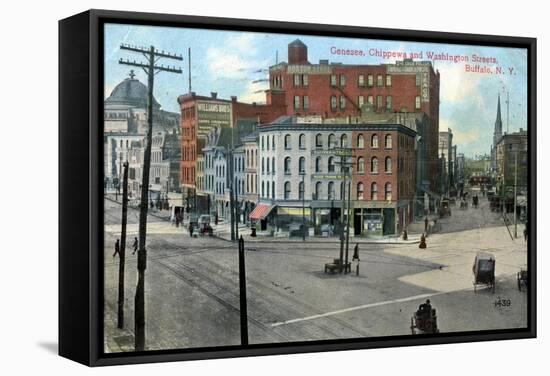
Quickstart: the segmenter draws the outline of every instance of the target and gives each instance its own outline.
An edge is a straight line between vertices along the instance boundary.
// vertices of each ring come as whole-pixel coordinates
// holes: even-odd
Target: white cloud
[[[250,82],[243,93],[239,98],[239,101],[250,103],[254,102],[259,103],[265,103],[266,99],[266,96],[264,91],[268,89],[268,86],[266,82]]]
[[[478,91],[478,86],[483,76],[482,74],[472,73],[465,73],[463,64],[449,63],[443,64],[436,64],[436,69],[438,69],[441,75],[440,98],[442,102],[452,105],[461,103],[467,100],[475,102],[480,110],[485,107],[484,99],[479,90]]]
[[[238,52],[249,55],[255,55],[258,51],[254,44],[257,38],[256,34],[250,33],[239,33],[238,35],[234,35],[227,38],[225,45],[226,45],[228,49],[236,50]]]
[[[256,65],[254,61],[242,58],[239,54],[233,53],[223,49],[215,48],[209,48],[207,51],[207,59],[209,62],[208,68],[214,79],[226,78],[231,79],[243,79],[249,77],[249,73]]]

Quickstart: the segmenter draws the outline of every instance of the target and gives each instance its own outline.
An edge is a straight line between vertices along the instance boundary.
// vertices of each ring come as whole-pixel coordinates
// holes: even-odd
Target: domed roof
[[[135,78],[133,71],[130,71],[130,77],[125,79],[114,88],[110,95],[105,101],[105,105],[112,105],[133,107],[140,108],[146,108],[147,104],[148,90],[147,86]],[[158,110],[161,106],[153,96],[153,107]]]
[[[289,43],[288,47],[298,47],[302,48],[303,47],[308,47],[299,39],[297,39],[290,43]]]

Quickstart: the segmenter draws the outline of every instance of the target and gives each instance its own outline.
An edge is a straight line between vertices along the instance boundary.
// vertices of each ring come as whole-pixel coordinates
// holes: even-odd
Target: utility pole
[[[120,260],[119,265],[118,301],[118,328],[122,329],[124,325],[124,289],[125,267],[125,250],[126,240],[127,218],[128,192],[128,162],[126,161],[123,165],[123,184],[122,207],[121,234],[121,241],[119,255]]]
[[[349,243],[350,221],[350,217],[351,207],[350,203],[351,199],[351,176],[347,192],[347,211],[346,232],[346,237],[345,258],[345,264],[347,268],[348,263],[349,247]]]
[[[239,257],[239,276],[240,298],[240,313],[241,345],[245,346],[248,345],[248,326],[247,309],[246,286],[245,258],[244,249],[244,240],[241,235],[238,241]]]
[[[305,209],[305,171],[301,171],[302,182],[302,188],[301,193],[302,197],[302,239],[305,243],[306,230]]]
[[[514,184],[514,232],[514,238],[517,238],[517,158],[518,150],[516,150],[515,153],[515,163]],[[516,147],[518,146],[520,145],[516,145]]]
[[[149,48],[139,47],[122,44],[120,49],[142,54],[145,58],[147,62],[139,62],[120,59],[120,64],[142,68],[145,72],[148,78],[148,94],[147,111],[148,129],[146,137],[146,145],[144,155],[144,161],[142,177],[139,223],[139,239],[138,260],[137,264],[138,272],[138,280],[135,297],[135,351],[145,351],[145,275],[147,255],[146,252],[146,239],[148,204],[149,182],[151,159],[151,150],[153,127],[153,100],[154,78],[157,73],[162,72],[181,74],[181,69],[162,65],[155,65],[160,58],[164,58],[182,61],[183,59],[181,55],[175,55],[156,50],[154,46],[150,46]]]
[[[346,198],[346,175],[344,163],[344,158],[342,155],[341,159],[340,166],[341,173],[343,174],[343,180],[341,196],[342,201],[341,205],[340,226],[340,243],[339,264],[340,268],[339,272],[342,273],[343,269],[344,253],[344,242],[345,238],[344,229],[344,217]]]
[[[235,206],[234,204],[235,218],[235,238],[239,240],[239,232],[238,228],[239,222],[239,215],[238,194],[238,190],[237,177],[235,177],[234,180],[234,198]]]

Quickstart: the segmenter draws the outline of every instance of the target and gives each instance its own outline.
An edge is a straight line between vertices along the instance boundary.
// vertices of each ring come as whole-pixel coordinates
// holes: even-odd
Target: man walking
[[[133,255],[137,252],[138,248],[138,243],[139,245],[137,237],[134,238],[133,247],[133,251],[132,255]]]
[[[358,244],[357,242],[354,248],[354,251],[352,259],[352,263],[355,267],[357,277],[359,274],[359,261],[360,261],[358,253],[359,249]]]
[[[117,239],[115,245],[115,251],[113,255],[113,259],[118,253],[120,256],[120,241],[121,240]]]

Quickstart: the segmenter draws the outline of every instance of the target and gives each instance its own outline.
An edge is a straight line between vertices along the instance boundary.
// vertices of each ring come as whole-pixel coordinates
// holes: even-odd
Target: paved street
[[[485,198],[480,198],[480,208],[463,210],[453,207],[451,217],[441,219],[441,232],[428,236],[426,249],[419,249],[416,242],[408,244],[360,244],[360,275],[324,274],[323,265],[338,256],[339,244],[325,241],[284,242],[267,238],[257,242],[246,241],[247,288],[250,343],[265,343],[410,334],[410,318],[420,303],[429,298],[437,310],[439,331],[444,332],[521,327],[527,325],[526,294],[517,290],[516,273],[526,262],[526,244],[521,236],[523,228],[518,228],[519,239],[512,240],[499,214],[490,212]],[[147,241],[148,259],[146,274],[146,343],[148,349],[162,349],[236,345],[240,343],[239,316],[238,256],[236,244],[217,237],[189,237],[186,230],[156,216],[149,216]],[[116,329],[116,306],[118,279],[118,257],[113,259],[114,243],[120,232],[120,204],[105,199],[105,351],[133,351],[133,304],[137,279],[136,258],[129,247],[137,233],[138,211],[129,209],[126,273],[125,329]],[[495,294],[484,288],[474,293],[472,286],[472,266],[475,255],[480,249],[495,253],[497,281]],[[501,308],[494,306],[498,297],[512,300],[509,307]]]

